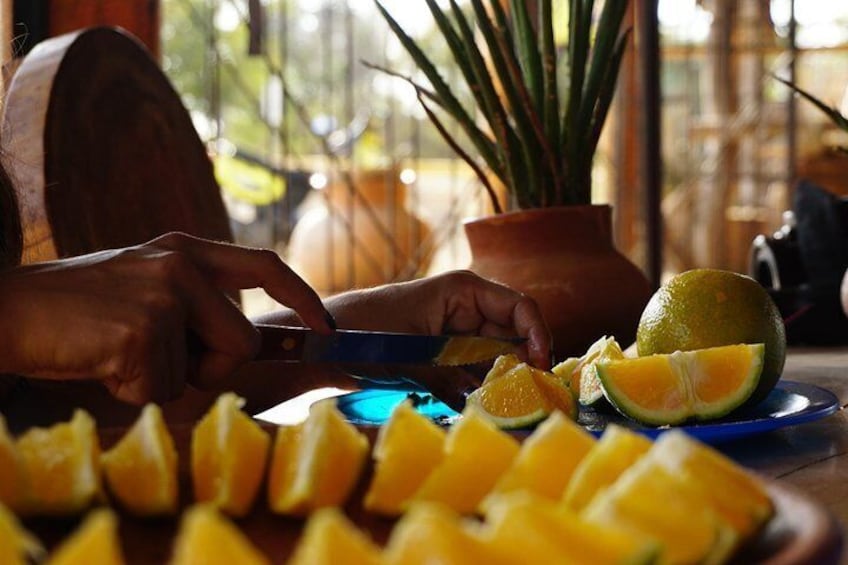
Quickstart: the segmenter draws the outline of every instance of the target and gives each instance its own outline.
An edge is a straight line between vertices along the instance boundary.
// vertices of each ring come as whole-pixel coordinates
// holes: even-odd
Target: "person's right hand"
[[[0,274],[0,372],[44,378],[70,380],[95,378],[101,380],[115,397],[134,404],[176,398],[184,389],[186,380],[201,387],[214,386],[255,355],[260,340],[256,330],[225,293],[246,288],[263,287],[272,297],[296,311],[306,325],[323,332],[331,332],[331,319],[316,293],[271,251],[246,248],[172,233],[138,246],[14,268]],[[201,342],[194,355],[189,357],[187,338],[190,333]]]

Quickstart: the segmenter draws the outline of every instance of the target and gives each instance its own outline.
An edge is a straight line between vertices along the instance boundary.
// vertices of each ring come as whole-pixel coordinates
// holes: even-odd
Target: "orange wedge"
[[[210,502],[227,514],[238,517],[247,514],[255,499],[264,477],[270,441],[269,435],[252,419],[241,410],[244,400],[232,393],[224,393],[218,397],[215,404],[193,429],[191,447],[191,469],[195,499],[199,502]]]
[[[279,428],[275,441],[269,478],[268,495],[269,506],[274,513],[302,515],[318,508],[343,505],[359,478],[367,457],[369,446],[368,439],[343,417],[332,398],[314,403],[305,422],[299,425]]]
[[[384,552],[384,562],[388,565],[428,565],[432,564],[455,565],[478,563],[498,563],[497,556],[489,550],[479,537],[477,523],[465,520],[448,508],[440,504],[424,502],[415,502],[393,528]]]
[[[105,481],[110,491],[127,510],[134,514],[144,516],[174,513],[178,506],[177,455],[173,440],[163,420],[161,409],[153,404],[147,404],[134,424],[117,444],[101,456],[101,464]]]
[[[528,491],[550,500],[560,500],[578,464],[592,448],[596,442],[595,438],[579,425],[557,410],[548,419],[541,423],[523,443],[514,461],[497,482],[482,505],[484,509],[492,497],[515,491]]]
[[[308,520],[303,533],[287,565],[336,565],[342,563],[353,565],[378,565],[382,563],[381,550],[370,538],[361,531],[337,508],[327,507],[318,510],[312,514]]]
[[[569,389],[560,378],[549,372],[543,371],[524,363],[519,363],[503,373],[491,373],[480,387],[473,391],[468,397],[467,404],[478,408],[483,415],[504,429],[520,428],[534,424],[544,419],[554,410],[559,410],[573,418],[577,417],[577,405]]]
[[[501,476],[512,463],[519,451],[519,444],[513,437],[499,429],[473,407],[469,406],[464,411],[460,419],[447,434],[444,459],[431,472],[413,496],[413,500],[439,502],[463,514],[473,513]]]
[[[575,468],[564,495],[564,501],[567,507],[578,512],[590,503],[595,494],[615,482],[621,474],[647,452],[652,446],[650,439],[617,425],[608,425],[601,437]]]
[[[99,509],[91,512],[77,530],[60,545],[47,562],[47,565],[77,565],[81,564],[92,565],[122,565],[125,561],[121,548],[118,536],[118,521],[116,515],[109,509]]]
[[[502,495],[491,505],[486,514],[486,526],[489,531],[488,546],[511,563],[565,563],[602,565],[607,564],[654,564],[659,548],[652,538],[636,535],[613,524],[593,524],[585,521],[562,505],[526,492],[514,492]]]
[[[209,504],[199,504],[188,509],[183,515],[174,545],[174,552],[170,565],[270,565],[269,559],[260,552],[242,532],[239,528]]]
[[[14,514],[0,503],[0,563],[7,565],[25,565],[31,561],[40,562],[45,552],[38,540],[23,528]]]
[[[69,422],[60,423],[48,428],[34,428],[21,435],[17,442],[17,450],[20,457],[22,471],[28,484],[23,511],[28,514],[49,515],[67,515],[81,512],[102,496],[100,469],[99,463],[100,449],[94,421],[86,411],[77,408]]]
[[[446,432],[427,418],[416,411],[409,401],[404,401],[395,408],[388,422],[380,428],[373,451],[375,464],[373,476],[363,502],[366,509],[385,515],[397,515],[402,513],[411,497],[437,465],[442,461]]]

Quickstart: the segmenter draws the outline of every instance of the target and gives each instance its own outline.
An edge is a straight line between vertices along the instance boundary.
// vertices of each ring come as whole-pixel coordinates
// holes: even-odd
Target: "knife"
[[[354,330],[337,330],[330,334],[321,334],[307,328],[257,324],[262,340],[262,346],[255,360],[310,363],[370,364],[435,366],[456,366],[471,365],[492,360],[500,355],[512,352],[519,345],[525,342],[526,338],[497,338],[469,336],[432,335]]]

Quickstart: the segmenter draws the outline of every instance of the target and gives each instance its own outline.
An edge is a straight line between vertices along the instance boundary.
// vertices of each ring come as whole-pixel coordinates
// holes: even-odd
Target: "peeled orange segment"
[[[512,463],[519,450],[519,444],[513,437],[502,431],[472,407],[466,407],[460,419],[447,434],[444,460],[429,474],[412,499],[442,503],[460,513],[467,514],[475,512],[483,499],[494,486],[500,477]]]
[[[379,429],[373,452],[375,463],[373,476],[363,502],[364,506],[367,510],[386,515],[397,515],[403,512],[406,505],[416,491],[436,466],[442,461],[446,432],[413,408],[410,402],[404,401],[394,409],[388,422]]]
[[[597,373],[597,369],[598,364],[616,360],[621,360],[626,358],[619,344],[614,338],[610,337],[603,344],[600,348],[596,357],[583,365],[580,371],[580,375],[578,399],[579,403],[584,406],[594,406],[600,401],[604,399],[604,393],[599,379]]]
[[[32,428],[19,437],[16,445],[21,464],[21,469],[28,486],[22,512],[27,514],[46,515],[68,515],[81,512],[102,496],[99,441],[94,421],[86,411],[77,408],[69,422],[63,422],[48,428]]]
[[[47,565],[76,565],[84,563],[88,565],[120,565],[125,563],[118,536],[118,520],[116,516],[111,510],[99,509],[91,512],[75,532],[65,539],[47,561]]]
[[[11,510],[0,504],[0,563],[7,565],[25,565],[31,561],[40,562],[45,552],[38,540],[23,528]]]
[[[694,440],[681,431],[674,430],[662,434],[649,454],[651,460],[677,478],[688,489],[693,491],[704,500],[717,514],[723,518],[744,538],[755,532],[774,514],[773,504],[762,482],[757,479],[727,457],[713,449]]]
[[[737,546],[738,537],[735,531],[699,497],[692,495],[691,491],[677,487],[678,483],[648,457],[644,457],[623,473],[615,483],[595,497],[582,514],[585,519],[594,523],[615,525],[639,535],[657,540],[663,546],[659,562],[672,564],[697,563],[722,563],[727,561]]]
[[[561,505],[525,492],[504,494],[491,506],[486,515],[486,527],[491,533],[485,537],[492,552],[505,557],[505,562],[518,563],[544,563],[641,564],[654,563],[659,549],[656,543],[649,538],[636,535],[613,524],[594,524],[583,520],[576,514]]]
[[[720,417],[739,407],[747,400],[756,388],[762,370],[764,349],[762,344],[741,344],[598,363],[597,372],[604,394],[617,410],[626,416],[646,424],[657,425],[677,424],[693,417],[704,420]]]
[[[394,527],[384,550],[384,564],[389,565],[424,565],[433,564],[456,565],[472,563],[497,563],[495,554],[491,554],[478,535],[477,523],[463,519],[450,509],[439,504],[418,502],[412,505]]]
[[[576,403],[569,389],[553,374],[537,369],[525,363],[519,363],[505,373],[484,383],[470,394],[466,404],[479,408],[484,415],[503,429],[509,429],[522,427],[537,423],[549,415],[553,410],[558,409],[571,417],[576,419]]]
[[[214,405],[193,429],[191,445],[191,467],[194,495],[197,502],[210,502],[227,514],[238,517],[247,514],[255,499],[264,477],[270,441],[269,435],[252,419],[240,409],[245,401],[233,393],[224,393],[219,396]]]
[[[21,459],[13,438],[9,433],[4,417],[0,413],[0,504],[4,505],[14,511],[21,509],[26,490],[25,477],[22,472],[22,466]]]
[[[586,352],[579,357],[570,357],[559,363],[552,368],[552,372],[558,377],[565,382],[575,396],[579,396],[580,388],[580,382],[583,368],[595,360],[601,351],[613,338],[608,336],[602,336],[588,348]]]
[[[319,508],[344,504],[358,480],[367,457],[369,446],[368,439],[342,416],[336,407],[335,401],[330,399],[314,403],[305,422],[298,426],[279,428],[274,446],[269,481],[268,500],[271,511],[282,514],[303,515]]]
[[[336,565],[340,563],[355,565],[379,565],[383,563],[380,548],[365,533],[360,530],[337,508],[329,507],[317,510],[309,518],[294,552],[287,565]]]
[[[512,369],[521,363],[520,359],[514,354],[505,354],[497,357],[492,366],[487,373],[482,383],[484,385],[489,383],[505,375]]]
[[[270,565],[271,561],[257,549],[238,527],[209,504],[200,504],[189,508],[183,515],[174,544],[174,553],[169,565]]]
[[[438,366],[453,366],[479,363],[493,359],[514,349],[514,345],[507,340],[487,339],[482,339],[478,337],[454,336],[447,341],[435,361]]]
[[[154,404],[148,404],[143,409],[140,416],[120,441],[100,456],[104,479],[112,495],[131,513],[142,516],[169,514],[176,512],[178,500],[177,454],[172,437],[166,426],[160,408]]]
[[[560,412],[555,410],[548,419],[541,423],[523,443],[513,463],[500,478],[483,503],[484,511],[492,499],[503,494],[518,491],[529,491],[541,497],[553,500],[560,500],[576,466],[591,449],[596,442],[595,438],[582,427]]]
[[[601,437],[575,468],[564,494],[564,501],[567,507],[578,512],[588,505],[597,493],[615,482],[624,471],[650,450],[652,443],[645,437],[620,426],[612,424],[607,426]]]

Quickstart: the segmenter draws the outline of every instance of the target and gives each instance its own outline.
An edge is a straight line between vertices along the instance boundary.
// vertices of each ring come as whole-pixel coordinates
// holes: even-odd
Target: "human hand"
[[[135,404],[178,397],[188,382],[203,387],[221,382],[239,366],[253,358],[260,344],[256,330],[224,292],[261,286],[272,297],[296,311],[304,324],[323,332],[331,332],[330,318],[317,294],[272,252],[210,241],[172,232],[142,245],[16,268],[0,273],[0,372],[63,380],[95,378],[101,380],[116,398]],[[189,331],[198,337],[203,347],[192,357],[188,356],[187,337]]]
[[[479,335],[497,337],[519,336],[527,338],[526,344],[516,353],[539,368],[549,369],[551,362],[551,336],[537,304],[530,298],[507,287],[487,280],[469,271],[454,271],[407,282],[390,284],[370,289],[351,291],[326,300],[327,308],[332,312],[340,327],[433,334]],[[272,314],[270,321],[280,321],[278,313],[276,320]]]

